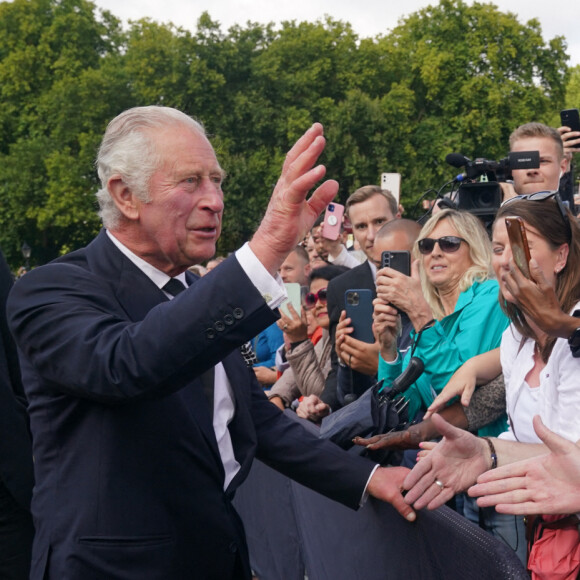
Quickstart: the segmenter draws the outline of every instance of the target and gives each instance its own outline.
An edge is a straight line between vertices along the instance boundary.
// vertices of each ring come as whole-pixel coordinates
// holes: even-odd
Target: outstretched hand
[[[469,495],[479,498],[477,502],[480,507],[495,506],[498,512],[510,514],[566,514],[580,511],[580,448],[575,444],[554,433],[545,426],[538,415],[533,418],[534,428],[538,436],[548,447],[550,453],[503,466],[485,473],[478,478],[478,483],[469,489]]]
[[[464,407],[468,406],[476,387],[477,376],[469,364],[465,363],[455,371],[441,392],[435,398],[428,408],[422,420],[427,420],[435,413],[442,411],[450,401],[459,396],[461,399],[461,403]]]
[[[380,434],[369,438],[355,437],[352,442],[357,445],[366,447],[369,451],[390,450],[397,450],[418,449],[421,442],[424,441],[424,437],[419,424],[410,426],[408,429],[401,431],[394,431],[390,433]]]
[[[431,510],[440,507],[452,498],[455,494],[468,488],[474,483],[479,475],[489,468],[486,452],[487,448],[486,442],[464,430],[453,427],[438,415],[433,415],[432,423],[444,438],[426,455],[422,458],[408,475],[403,484],[405,489],[409,490],[404,500],[417,509],[427,508]]]
[[[326,170],[323,165],[314,166],[325,147],[322,124],[315,123],[296,143],[286,156],[281,175],[271,196],[265,216],[250,243],[253,252],[271,274],[274,275],[288,254],[312,227],[317,217],[335,196],[338,190],[338,182],[331,180],[324,181],[307,200],[307,195],[317,182],[324,177]]]

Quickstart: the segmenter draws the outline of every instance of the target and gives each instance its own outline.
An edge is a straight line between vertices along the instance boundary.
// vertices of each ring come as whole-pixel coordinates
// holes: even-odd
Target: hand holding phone
[[[401,273],[407,276],[411,276],[411,266],[410,251],[386,251],[381,253],[381,268],[388,267]]]
[[[280,309],[284,314],[290,318],[293,318],[293,316],[288,309],[288,304],[291,304],[299,317],[301,314],[301,309],[302,299],[301,301],[302,292],[300,284],[296,283],[285,283],[285,287],[289,298],[280,305]]]
[[[512,218],[505,218],[505,221],[513,257],[517,266],[527,279],[531,278],[529,267],[529,262],[531,258],[523,221],[519,216]]]
[[[351,319],[351,323],[353,330],[351,336],[356,339],[368,343],[372,344],[376,341],[372,330],[373,314],[373,295],[370,289],[350,289],[345,292],[345,304],[346,316]]]
[[[561,111],[560,115],[562,126],[570,127],[571,131],[575,131],[580,132],[580,115],[578,109],[567,109]]]

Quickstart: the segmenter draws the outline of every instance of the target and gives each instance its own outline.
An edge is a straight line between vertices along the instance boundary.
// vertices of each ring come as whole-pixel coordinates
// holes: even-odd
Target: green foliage
[[[438,187],[454,173],[443,161],[449,151],[460,151],[469,156],[503,157],[509,134],[520,123],[535,120],[554,123],[562,106],[579,106],[580,67],[567,71],[565,45],[561,37],[544,41],[538,21],[521,24],[513,14],[502,13],[494,5],[444,0],[407,17],[389,35],[359,39],[349,24],[328,18],[317,22],[285,22],[278,28],[249,22],[223,32],[207,13],[201,14],[194,33],[145,19],[131,23],[125,31],[113,14],[98,11],[89,0],[16,0],[0,4],[0,243],[14,268],[21,263],[20,246],[24,240],[32,247],[32,263],[41,263],[88,242],[100,228],[94,195],[99,186],[94,167],[95,153],[108,120],[130,106],[156,104],[177,107],[204,123],[228,176],[224,186],[226,207],[219,253],[230,252],[250,237],[263,214],[288,148],[314,120],[324,123],[328,145],[323,157],[329,176],[339,180],[341,202],[358,186],[379,181],[381,171],[401,172],[403,202],[409,209],[427,187]]]

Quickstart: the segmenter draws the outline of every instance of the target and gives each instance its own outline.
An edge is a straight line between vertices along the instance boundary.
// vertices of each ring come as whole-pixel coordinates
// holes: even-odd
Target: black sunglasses
[[[567,230],[568,240],[571,241],[572,237],[572,231],[569,216],[563,203],[558,191],[541,191],[536,193],[525,195],[519,195],[504,201],[501,205],[503,207],[515,201],[545,201],[543,200],[554,198]]]
[[[435,243],[438,243],[441,250],[445,253],[453,253],[459,250],[462,242],[468,243],[464,239],[456,236],[444,236],[438,239],[428,238],[424,238],[418,241],[418,248],[420,253],[424,255],[431,254],[435,246]]]
[[[313,292],[307,293],[304,297],[304,306],[308,309],[313,308],[318,300],[323,304],[327,304],[327,288],[322,288],[316,293],[311,293]]]

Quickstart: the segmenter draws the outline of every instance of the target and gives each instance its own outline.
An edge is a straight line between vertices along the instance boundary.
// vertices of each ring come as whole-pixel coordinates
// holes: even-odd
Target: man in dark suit
[[[12,275],[2,253],[0,251],[0,578],[8,580],[25,580],[29,577],[32,542],[34,532],[30,510],[33,482],[32,448],[26,411],[26,402],[22,385],[16,347],[8,329],[6,318],[6,302],[9,291],[13,284]]]
[[[306,200],[307,193],[324,175],[324,166],[313,167],[325,144],[321,125],[315,124],[290,150],[263,220],[252,240],[201,280],[186,272],[188,267],[212,257],[221,226],[223,172],[201,126],[183,113],[162,106],[126,110],[108,125],[97,160],[102,189],[97,194],[105,228],[89,246],[26,274],[9,297],[9,321],[19,347],[33,433],[36,484],[32,507],[36,528],[31,578],[36,579],[208,579],[249,578],[250,568],[242,525],[231,503],[235,491],[246,476],[254,456],[293,478],[352,507],[357,507],[364,491],[388,501],[413,519],[398,490],[405,471],[379,468],[314,437],[268,402],[237,348],[277,319],[277,306],[285,297],[283,285],[274,278],[280,265],[338,190],[336,182],[326,181]]]

